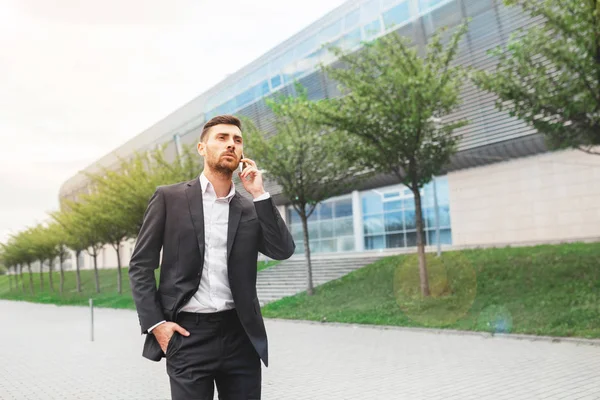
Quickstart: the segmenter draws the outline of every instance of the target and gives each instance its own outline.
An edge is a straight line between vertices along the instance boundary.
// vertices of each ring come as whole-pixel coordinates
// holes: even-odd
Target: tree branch
[[[592,147],[594,147],[590,145],[588,146],[577,146],[577,149],[591,155],[600,155],[600,151],[596,151],[592,150]]]

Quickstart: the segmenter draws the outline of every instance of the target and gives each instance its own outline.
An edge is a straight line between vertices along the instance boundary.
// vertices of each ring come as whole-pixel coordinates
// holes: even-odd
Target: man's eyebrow
[[[226,132],[225,132],[217,132],[216,135],[224,135],[229,136],[233,134]],[[232,135],[237,138],[242,138],[242,136],[236,133]]]

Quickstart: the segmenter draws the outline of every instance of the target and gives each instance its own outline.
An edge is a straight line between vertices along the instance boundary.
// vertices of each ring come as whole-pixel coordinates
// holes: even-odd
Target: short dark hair
[[[202,142],[206,140],[208,131],[211,127],[221,124],[232,125],[237,126],[241,132],[242,128],[242,123],[240,119],[232,115],[220,115],[214,117],[207,122],[203,127],[202,132],[200,136],[200,141]]]

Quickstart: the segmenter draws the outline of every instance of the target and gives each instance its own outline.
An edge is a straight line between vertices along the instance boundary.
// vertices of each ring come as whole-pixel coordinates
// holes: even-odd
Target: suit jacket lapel
[[[201,186],[198,178],[188,182],[185,191],[188,201],[189,210],[196,235],[201,258],[204,256],[204,248],[205,244],[204,231],[203,205],[202,192]]]
[[[229,210],[228,230],[227,239],[227,261],[230,255],[233,244],[238,227],[242,212],[242,207],[241,202],[239,198],[240,195],[236,192],[234,196],[231,200]]]

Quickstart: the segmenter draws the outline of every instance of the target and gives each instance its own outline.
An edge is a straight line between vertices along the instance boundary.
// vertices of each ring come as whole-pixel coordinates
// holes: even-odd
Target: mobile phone
[[[240,173],[244,171],[243,170],[247,167],[247,163],[243,162],[240,162],[239,165],[239,169]],[[242,159],[246,157],[244,155],[242,152]]]

